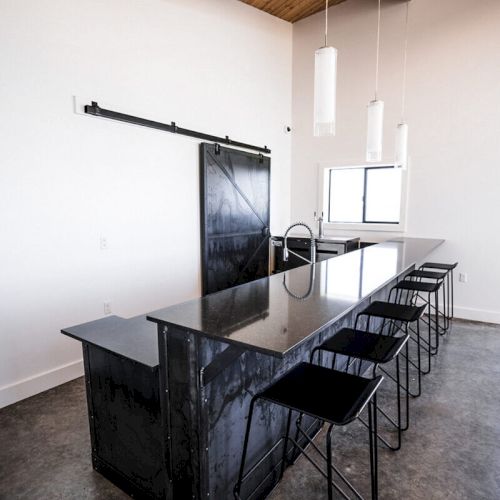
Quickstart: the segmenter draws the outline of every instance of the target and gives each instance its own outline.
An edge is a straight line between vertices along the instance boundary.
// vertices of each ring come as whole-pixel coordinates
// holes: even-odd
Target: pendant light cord
[[[375,85],[375,102],[378,98],[378,94],[379,74],[379,68],[380,46],[380,35],[381,13],[381,0],[378,0],[378,10],[377,33],[377,37],[376,58],[376,62]]]
[[[401,113],[401,122],[404,122],[405,111],[406,105],[406,95],[407,73],[408,44],[409,22],[409,0],[407,0],[406,5],[406,10],[405,33],[404,53],[403,60],[403,81],[402,90]]]
[[[327,41],[328,33],[328,0],[325,0],[325,47],[329,46],[328,45]]]

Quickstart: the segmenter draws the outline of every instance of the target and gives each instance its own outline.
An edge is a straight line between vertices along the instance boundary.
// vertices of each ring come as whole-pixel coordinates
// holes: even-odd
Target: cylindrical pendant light
[[[366,162],[380,162],[382,158],[383,129],[384,109],[384,102],[380,100],[375,100],[370,102],[367,108],[367,139]]]
[[[409,130],[404,118],[405,114],[406,92],[407,68],[408,31],[409,11],[409,0],[406,1],[406,19],[405,38],[403,64],[403,75],[401,113],[401,120],[396,129],[395,144],[395,153],[394,164],[395,168],[399,168],[406,169],[408,161],[408,134]]]
[[[336,115],[336,88],[337,66],[337,49],[327,45],[328,23],[328,0],[326,0],[325,11],[325,45],[315,51],[314,101],[314,136],[331,136],[335,135]]]
[[[402,122],[397,125],[396,131],[395,142],[395,160],[394,166],[397,168],[407,169],[408,151],[408,124]]]
[[[380,162],[382,158],[383,134],[384,102],[378,99],[379,62],[380,48],[380,31],[381,9],[381,0],[378,0],[377,44],[376,53],[375,95],[375,99],[368,104],[367,111],[367,137],[366,162]]]

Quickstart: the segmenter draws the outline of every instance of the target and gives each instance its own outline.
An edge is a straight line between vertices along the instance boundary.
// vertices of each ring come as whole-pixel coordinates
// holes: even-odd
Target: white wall
[[[500,62],[500,2],[493,0],[474,2],[467,0],[413,0],[410,5],[410,26],[407,115],[410,131],[410,168],[407,235],[444,238],[447,242],[433,256],[434,260],[460,261],[459,271],[468,274],[468,283],[456,283],[456,316],[500,323],[500,278],[498,217],[500,213]],[[339,49],[337,137],[333,138],[313,138],[312,133],[313,109],[313,51],[322,44],[324,16],[318,14],[295,24],[293,30],[293,85],[292,220],[305,219],[312,223],[312,213],[317,204],[316,165],[320,162],[363,164],[366,135],[366,104],[373,98],[376,24],[376,3],[372,0],[350,0],[330,10],[329,42]],[[400,116],[405,5],[397,1],[383,1],[382,21],[380,98],[386,102],[384,160],[392,161],[394,130]],[[366,239],[382,236],[368,233]]]
[[[291,122],[292,26],[235,0],[0,0],[0,152],[0,264],[0,407],[82,374],[80,344],[59,334],[60,328],[103,317],[103,301],[110,301],[113,313],[126,318],[197,296],[200,292],[198,157],[198,141],[162,132],[74,114],[72,95],[91,98],[120,110],[163,121],[177,120],[178,125],[272,147],[272,232],[278,232],[289,223],[290,138],[282,129]],[[108,250],[100,250],[100,237],[108,240]]]

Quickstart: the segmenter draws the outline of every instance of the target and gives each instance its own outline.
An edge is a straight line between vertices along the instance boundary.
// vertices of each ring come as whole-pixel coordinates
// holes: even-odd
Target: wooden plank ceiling
[[[318,12],[325,9],[326,0],[240,0],[245,3],[285,20],[293,23]],[[336,5],[346,0],[329,0],[329,6]]]

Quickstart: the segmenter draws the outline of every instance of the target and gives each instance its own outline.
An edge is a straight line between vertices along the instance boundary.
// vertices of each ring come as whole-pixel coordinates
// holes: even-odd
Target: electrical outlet
[[[108,241],[106,237],[101,236],[100,239],[100,250],[107,250],[108,248]]]
[[[463,283],[467,283],[468,282],[468,278],[467,273],[459,273],[459,282]]]
[[[104,302],[103,307],[104,313],[105,315],[109,315],[112,314],[111,305],[111,303],[109,302]]]

